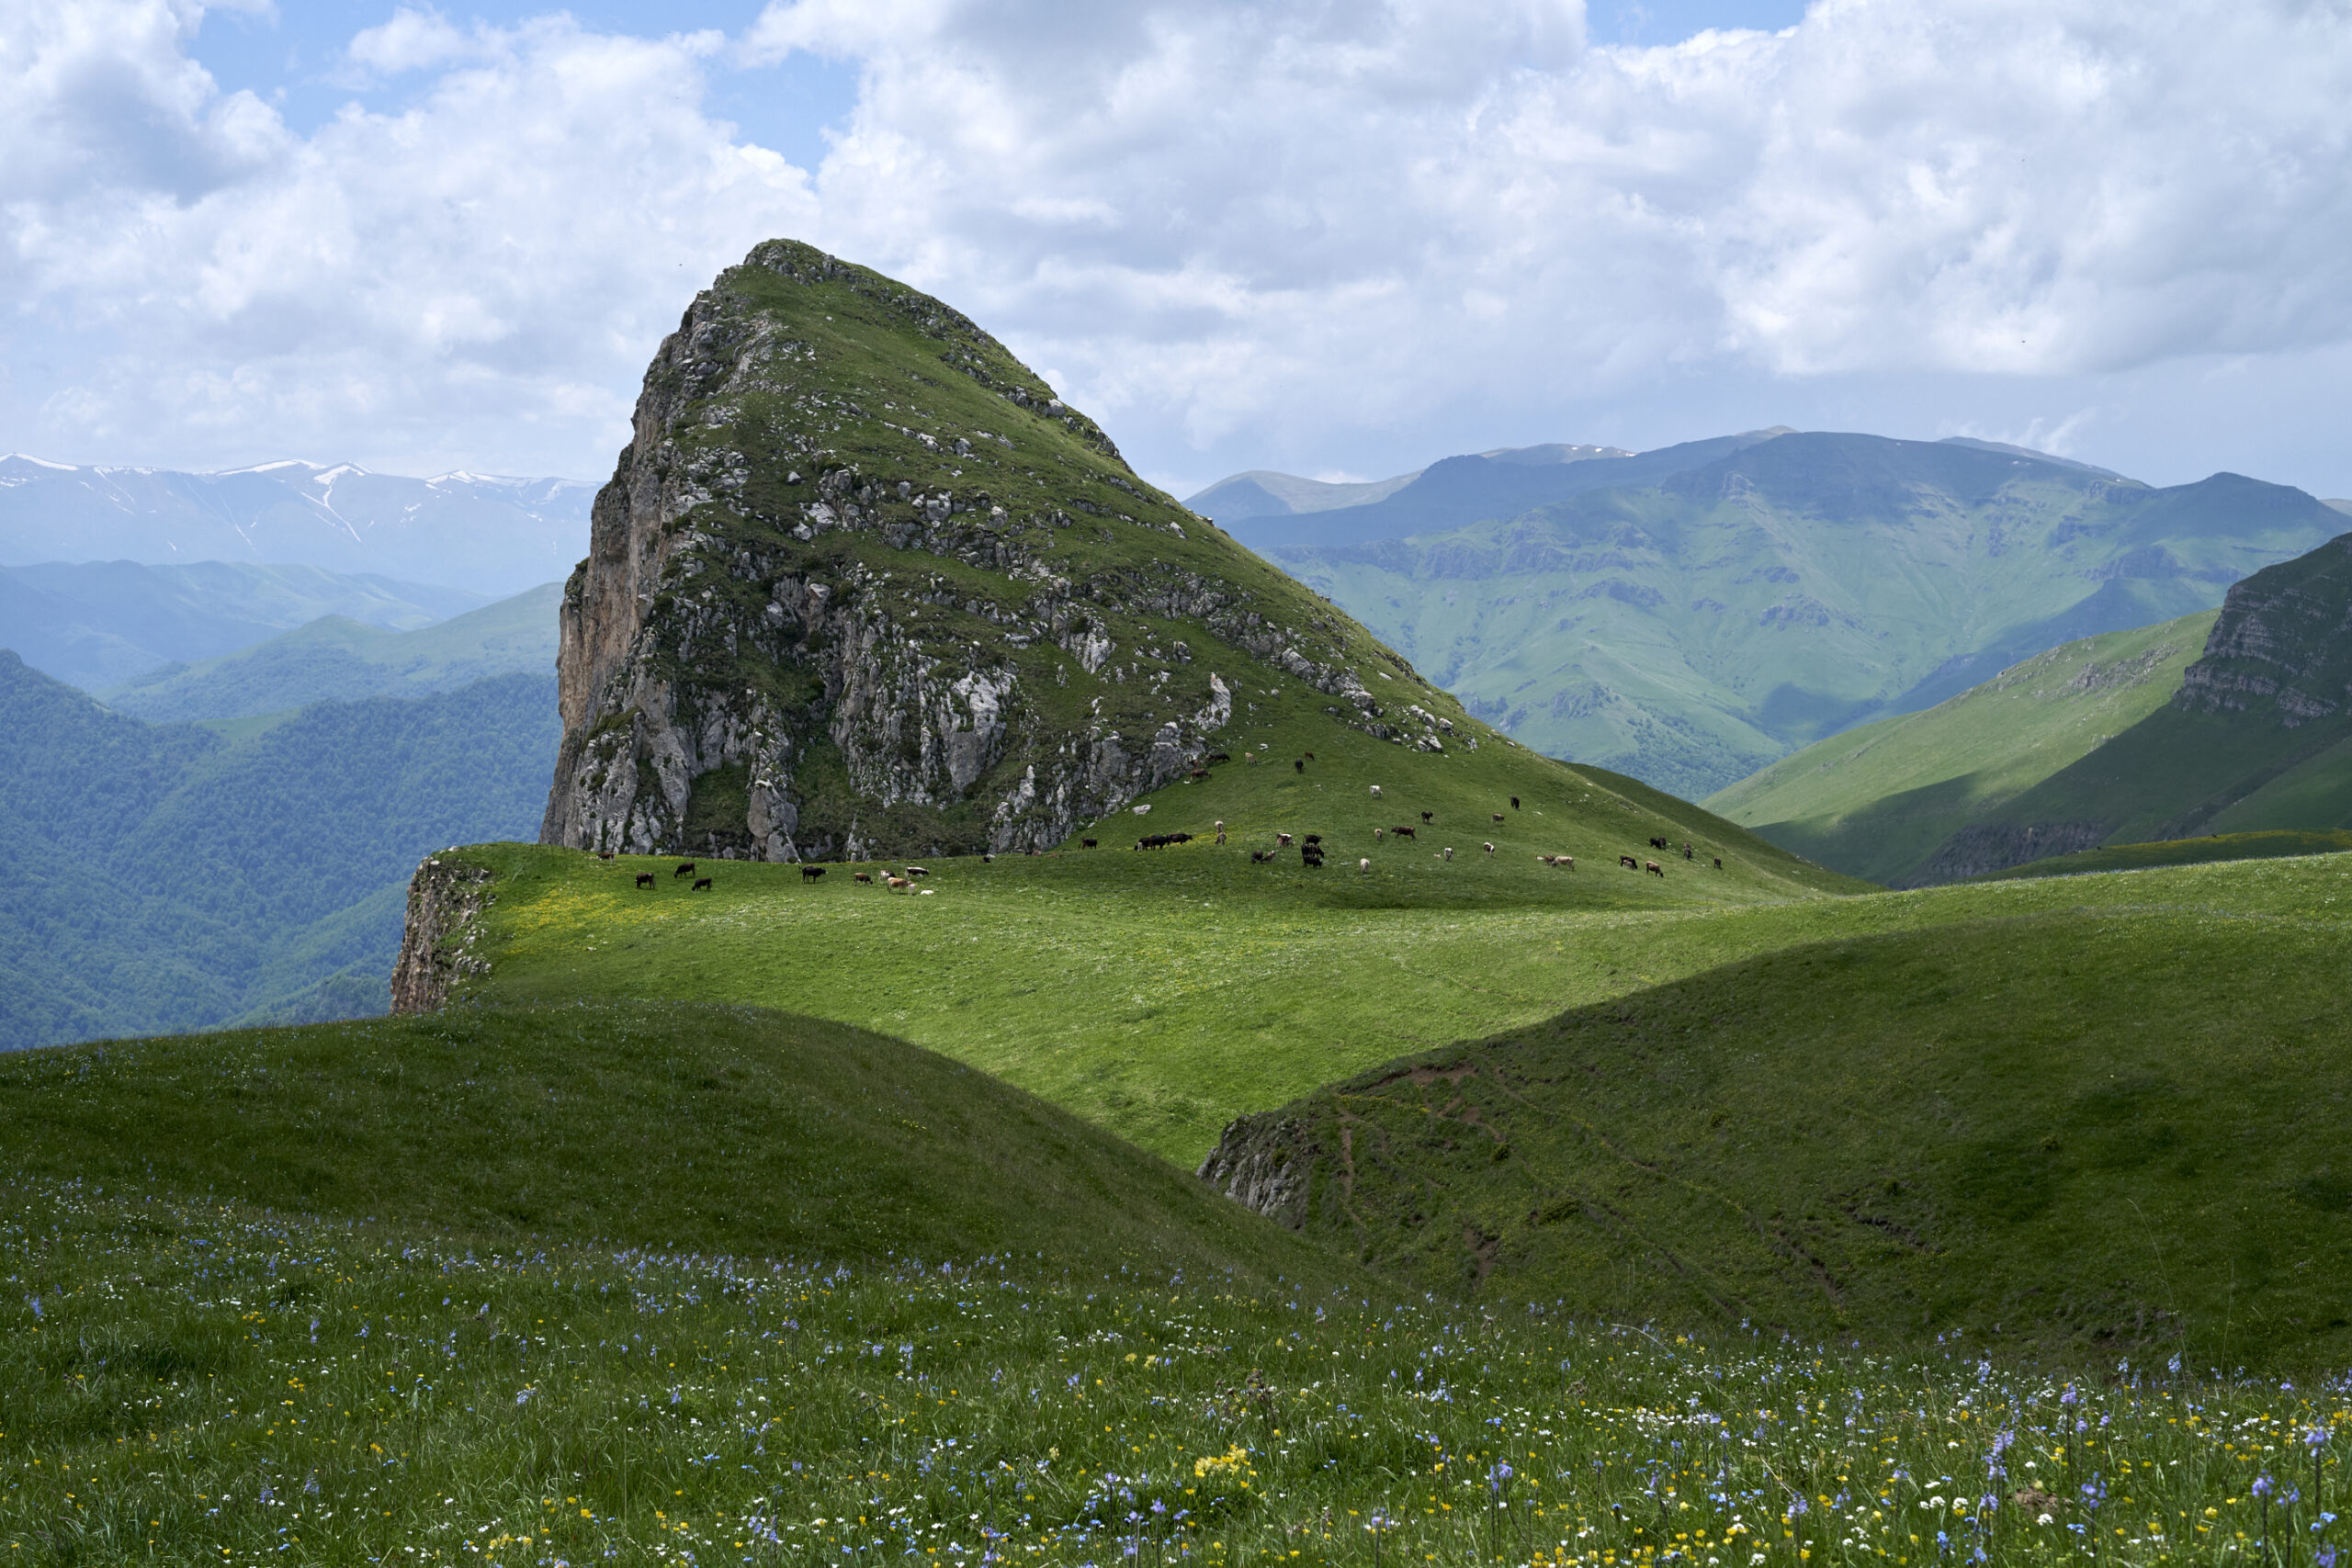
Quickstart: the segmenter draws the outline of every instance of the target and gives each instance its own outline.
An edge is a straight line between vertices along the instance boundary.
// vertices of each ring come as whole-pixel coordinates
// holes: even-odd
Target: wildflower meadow
[[[1632,1325],[1569,1321],[1537,1303],[1477,1309],[1329,1290],[1244,1289],[1220,1278],[1062,1277],[1046,1259],[914,1260],[863,1268],[574,1246],[484,1246],[140,1193],[24,1180],[0,1190],[0,1551],[11,1562],[727,1563],[1645,1563],[2257,1562],[2331,1568],[2338,1550],[2346,1392],[2170,1364],[2069,1375],[1995,1365],[1959,1342],[1911,1362],[1739,1328],[1703,1340]]]

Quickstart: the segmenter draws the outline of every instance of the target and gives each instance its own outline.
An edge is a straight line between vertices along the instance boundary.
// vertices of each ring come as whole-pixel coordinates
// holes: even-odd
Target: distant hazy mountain
[[[286,1021],[384,1011],[409,875],[421,857],[451,843],[527,837],[537,829],[560,729],[554,673],[503,675],[419,699],[322,703],[266,728],[149,724],[113,711],[0,650],[0,1048],[195,1028],[250,1018]]]
[[[171,664],[97,694],[117,711],[154,721],[219,720],[277,713],[328,699],[349,701],[379,696],[416,697],[453,690],[492,676],[516,673],[552,675],[556,668],[561,584],[552,583],[421,629],[391,632],[340,615],[326,616],[253,647],[193,664]]]
[[[1267,470],[1251,470],[1224,479],[1190,498],[1185,504],[1250,544],[1254,539],[1235,528],[1242,520],[1308,514],[1369,506],[1390,497],[1423,477],[1423,469],[1376,481],[1350,483],[1320,481]],[[1520,467],[1548,467],[1596,458],[1634,456],[1621,448],[1565,444],[1550,444],[1521,448],[1501,448],[1476,455],[1476,459]]]
[[[1529,506],[1492,459],[1447,459],[1377,503],[1295,517],[1243,519],[1233,529],[1367,625],[1476,712],[1541,750],[1615,769],[1696,799],[1737,780],[1791,750],[1860,721],[1930,705],[2055,644],[2214,607],[2233,581],[2311,549],[2343,529],[2343,514],[2301,491],[2223,473],[2196,484],[2157,490],[2068,461],[1984,443],[1765,432],[1639,455],[1518,471],[1582,485],[1580,491]],[[1414,517],[1459,518],[1484,506],[1484,519],[1412,533]]]
[[[201,563],[179,566],[149,566],[118,561],[0,567],[0,646],[14,649],[29,665],[67,683],[91,691],[137,677],[175,661],[208,660],[329,615],[397,631],[424,626],[481,605],[481,597],[456,589],[330,572],[314,567]]]
[[[0,458],[0,566],[48,561],[292,563],[437,584],[492,599],[566,575],[585,550],[587,516],[595,486],[569,479],[502,478],[458,472],[425,479],[375,474],[349,465],[326,467],[289,460],[219,473],[69,466],[14,455]]]
[[[1338,548],[1453,528],[1476,522],[1516,516],[1547,503],[1606,488],[1647,485],[1785,433],[1777,429],[1680,445],[1643,455],[1614,448],[1555,445],[1448,457],[1410,477],[1384,497],[1307,512],[1224,515],[1204,504],[1223,486],[1214,487],[1190,502],[1250,547],[1271,556],[1285,550]]]

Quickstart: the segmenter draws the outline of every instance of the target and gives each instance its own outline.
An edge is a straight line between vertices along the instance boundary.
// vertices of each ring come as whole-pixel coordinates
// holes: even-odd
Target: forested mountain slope
[[[119,714],[0,653],[0,1047],[202,1027],[257,1015],[293,1018],[380,1011],[401,931],[404,883],[421,855],[454,841],[526,836],[537,818],[558,735],[552,676],[507,675],[413,702],[385,699],[317,705],[243,739],[191,724],[152,725]]]

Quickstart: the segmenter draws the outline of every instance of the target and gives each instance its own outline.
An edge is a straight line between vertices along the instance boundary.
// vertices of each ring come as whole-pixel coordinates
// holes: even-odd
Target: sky
[[[64,461],[214,469],[290,456],[396,471],[608,476],[647,361],[696,290],[765,237],[798,237],[940,296],[979,321],[1113,434],[1141,474],[1182,496],[1239,469],[1375,479],[1456,452],[1556,440],[1649,447],[1765,425],[2017,441],[2167,484],[2226,469],[2352,497],[2352,0],[673,0],[428,6],[363,0],[0,0],[0,446]]]

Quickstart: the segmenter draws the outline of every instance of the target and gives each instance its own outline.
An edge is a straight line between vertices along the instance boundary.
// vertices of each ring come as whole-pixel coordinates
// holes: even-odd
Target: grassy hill
[[[2054,774],[2164,705],[2177,687],[2182,671],[2200,652],[2219,612],[2207,611],[2133,630],[2103,634],[2050,649],[1933,708],[1865,725],[1815,743],[1708,797],[1707,807],[1812,859],[1868,880],[1894,885],[1919,870],[1954,831],[1994,814],[2003,803]]]
[[[1978,881],[2078,875],[2099,872],[2140,870],[2153,867],[2255,859],[2267,859],[2338,853],[2352,850],[2352,831],[2272,830],[2112,845],[2041,859],[1983,874]]]
[[[617,1004],[445,1012],[0,1056],[0,1135],[15,1175],[215,1195],[253,1205],[498,1244],[530,1235],[668,1251],[707,1251],[847,1263],[1017,1258],[1023,1275],[1203,1269],[1269,1284],[1281,1276],[1333,1283],[1351,1271],[1160,1161],[1022,1092],[915,1046],[839,1025],[733,1007]]]
[[[1400,537],[1329,545],[1267,545],[1272,558],[1351,613],[1483,718],[1543,751],[1610,766],[1696,798],[1726,786],[1798,749],[1859,722],[1935,705],[2054,645],[2207,610],[2248,572],[2307,551],[2341,530],[2342,514],[2301,491],[2229,475],[2161,491],[2034,454],[1964,444],[1804,432],[1744,445],[1690,468]],[[1350,512],[1264,522],[1302,530],[1339,528]],[[1665,456],[1569,464],[1568,473]],[[1414,493],[1410,486],[1378,504],[1395,510]]]
[[[1771,1325],[1809,1339],[1849,1336],[1930,1346],[1941,1336],[2063,1357],[2338,1366],[2352,1345],[2352,1242],[2342,1223],[2352,1182],[2336,1132],[2352,1089],[2352,1009],[2336,979],[2352,953],[2340,863],[2322,858],[2006,885],[2076,895],[2032,911],[2008,897],[1949,924],[1791,946],[1491,1038],[1414,1054],[1252,1120],[1219,1152],[1225,1169],[1312,1171],[1287,1213],[1378,1269],[1436,1289],[1558,1301],[1579,1316]],[[1955,914],[1976,888],[1939,896]]]
[[[291,1019],[380,1011],[401,927],[404,881],[420,856],[455,840],[527,833],[537,819],[558,731],[551,676],[507,675],[416,701],[329,702],[250,726],[151,725],[115,712],[0,652],[0,1049],[102,1035],[207,1027],[252,1017]]]
[[[159,722],[221,720],[285,712],[322,701],[431,695],[502,674],[551,674],[556,664],[560,584],[551,583],[424,627],[393,631],[341,615],[326,615],[271,639],[193,664],[176,662],[97,693],[116,711]]]

